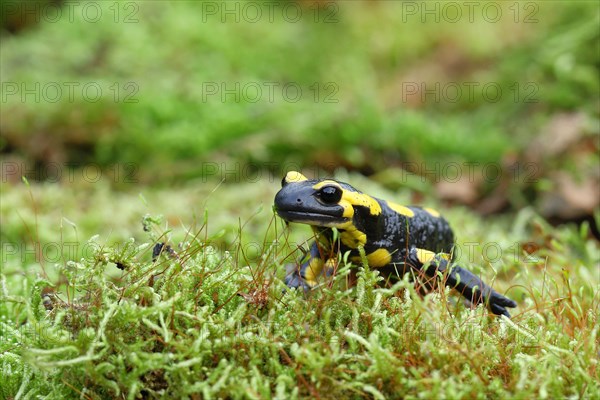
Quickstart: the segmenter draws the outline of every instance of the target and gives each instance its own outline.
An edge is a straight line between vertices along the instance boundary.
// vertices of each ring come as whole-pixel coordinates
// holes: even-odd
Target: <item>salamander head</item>
[[[292,171],[286,174],[282,181],[282,187],[275,197],[275,210],[280,217],[289,222],[295,222],[307,224],[312,226],[345,229],[353,225],[353,218],[362,218],[363,212],[374,217],[382,212],[379,203],[373,198],[358,191],[348,184],[332,180],[310,180],[298,172]]]

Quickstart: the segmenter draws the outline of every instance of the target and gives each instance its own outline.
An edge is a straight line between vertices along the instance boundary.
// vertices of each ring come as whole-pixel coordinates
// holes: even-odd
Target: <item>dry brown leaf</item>
[[[555,156],[564,152],[581,138],[584,132],[585,114],[578,112],[573,113],[561,113],[553,116],[539,134],[531,143],[526,151],[526,160],[531,161],[538,162],[545,158]]]
[[[556,172],[551,178],[554,184],[555,190],[547,193],[543,196],[541,205],[542,213],[548,217],[559,217],[565,219],[572,219],[592,214],[600,205],[600,182],[595,177],[588,177],[581,182],[577,182],[572,176],[565,172]]]
[[[473,204],[478,199],[479,187],[479,181],[472,179],[465,173],[461,178],[454,182],[443,180],[437,183],[435,186],[437,197],[442,200],[457,202],[464,204]]]

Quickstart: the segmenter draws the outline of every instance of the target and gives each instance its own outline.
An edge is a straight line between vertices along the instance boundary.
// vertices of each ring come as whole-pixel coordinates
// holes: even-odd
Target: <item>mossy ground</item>
[[[282,398],[597,398],[600,390],[598,319],[600,302],[599,245],[587,229],[597,202],[591,189],[597,180],[599,117],[598,4],[591,1],[461,3],[462,21],[451,22],[452,13],[410,14],[409,7],[425,7],[425,2],[298,1],[303,17],[293,23],[279,11],[289,2],[277,2],[275,19],[255,22],[206,13],[206,6],[235,7],[243,2],[94,2],[104,17],[94,23],[82,10],[89,2],[63,2],[64,18],[47,17],[17,31],[14,10],[41,10],[47,2],[3,2],[0,68],[2,72],[0,231],[0,399],[63,398]],[[411,281],[380,289],[375,271],[362,271],[356,288],[344,287],[349,265],[309,296],[283,289],[284,266],[300,256],[312,233],[302,226],[285,227],[270,211],[282,174],[291,169],[312,169],[319,178],[333,174],[370,194],[408,204],[416,202],[440,208],[457,233],[460,262],[519,303],[512,320],[495,318],[482,308],[471,310],[447,290],[420,297]],[[448,182],[445,166],[475,166],[475,180]],[[299,101],[292,101],[280,90],[288,84],[304,90]],[[152,261],[153,246],[164,241],[173,249]],[[502,10],[498,21],[481,13],[485,3]],[[501,172],[501,179],[489,179],[481,173],[488,165]],[[263,89],[258,101],[235,86]],[[564,222],[587,218],[582,224],[549,225],[544,217]],[[81,88],[99,87],[104,95],[92,99]],[[503,90],[499,99],[479,89],[487,85]],[[267,14],[272,2],[249,2]],[[452,196],[462,190],[474,193],[470,201]],[[279,86],[272,102],[266,88],[274,82]],[[453,183],[448,197],[439,196],[445,183]],[[467,20],[469,3],[476,8],[474,21]],[[458,99],[444,89],[463,89]],[[455,2],[426,2],[442,8]]]
[[[196,190],[153,191],[147,194],[122,193],[109,206],[102,184],[84,190],[65,187],[57,192],[54,185],[10,187],[2,199],[3,234],[23,234],[30,245],[37,239],[47,253],[24,254],[22,249],[3,251],[1,329],[2,398],[217,398],[592,398],[598,394],[598,319],[599,313],[598,244],[584,229],[573,226],[550,227],[531,210],[524,210],[511,219],[496,219],[491,230],[488,223],[461,207],[444,211],[460,235],[458,244],[474,250],[461,256],[462,262],[519,303],[512,320],[493,318],[485,308],[469,309],[446,289],[421,298],[410,281],[403,281],[390,288],[377,287],[377,272],[362,269],[357,286],[345,289],[345,276],[351,267],[342,267],[335,279],[322,285],[307,297],[295,291],[283,292],[283,266],[300,255],[297,245],[310,238],[310,230],[295,225],[289,229],[272,215],[269,205],[277,186],[271,182],[255,183],[254,199],[239,207],[236,219],[231,212],[238,190],[249,191],[236,185],[222,185],[212,194],[222,201],[205,214],[200,199],[207,199]],[[93,213],[80,211],[82,202],[115,231],[107,237],[92,236],[95,223],[87,225]],[[51,245],[58,236],[66,243],[74,242],[74,231],[80,247],[51,258]],[[152,249],[156,242],[168,242],[173,248],[152,261]],[[55,202],[62,202],[74,214],[61,216],[51,212]],[[148,217],[148,211],[164,209],[165,217]],[[237,219],[230,226],[211,222]],[[502,249],[500,254],[491,253],[491,247]],[[14,204],[22,204],[15,217]],[[170,222],[176,214],[180,222]]]

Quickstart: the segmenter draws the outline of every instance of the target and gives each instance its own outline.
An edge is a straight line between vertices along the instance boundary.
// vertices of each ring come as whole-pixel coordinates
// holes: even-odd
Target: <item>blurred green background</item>
[[[210,386],[217,397],[249,398],[261,386],[265,398],[319,397],[298,382],[305,377],[326,397],[538,398],[584,397],[597,389],[600,186],[600,4],[596,1],[426,1],[0,1],[0,242],[0,382],[0,399],[38,396],[103,398],[168,395],[177,398]],[[302,248],[313,237],[306,225],[286,227],[270,210],[283,174],[296,169],[311,177],[335,177],[377,197],[439,208],[456,231],[456,260],[519,303],[512,322],[478,319],[486,312],[449,306],[444,296],[406,296],[373,288],[377,275],[372,270],[362,289],[325,291],[307,302],[299,296],[281,302],[285,266],[302,256]],[[235,342],[220,341],[232,321],[242,327],[280,326],[268,340],[247,346],[243,335],[234,335]],[[413,323],[452,328],[461,342],[397,335]],[[178,257],[150,261],[155,243],[166,242]],[[190,311],[191,320],[160,329],[170,311]],[[104,348],[86,338],[108,326]],[[212,320],[216,330],[207,338],[197,323]],[[359,345],[346,331],[365,332]]]
[[[467,205],[485,215],[533,205],[546,218],[556,222],[590,220],[599,198],[599,8],[597,2],[406,2],[398,1],[202,2],[198,1],[106,2],[12,2],[2,2],[2,97],[1,124],[2,182],[8,189],[24,175],[31,181],[66,182],[71,174],[92,181],[101,170],[113,189],[137,191],[143,185],[166,187],[215,181],[238,183],[268,178],[275,186],[286,170],[299,169],[323,177],[340,168],[365,174],[391,190],[410,189],[416,203],[427,197]]]

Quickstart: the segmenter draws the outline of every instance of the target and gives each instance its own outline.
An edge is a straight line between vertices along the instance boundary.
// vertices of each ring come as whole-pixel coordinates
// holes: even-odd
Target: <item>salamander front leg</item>
[[[300,260],[300,265],[291,264],[286,267],[286,273],[285,282],[288,287],[293,288],[297,288],[301,287],[306,291],[310,290],[312,287],[316,286],[318,277],[322,272],[324,264],[319,247],[316,242],[313,242],[308,253]]]

